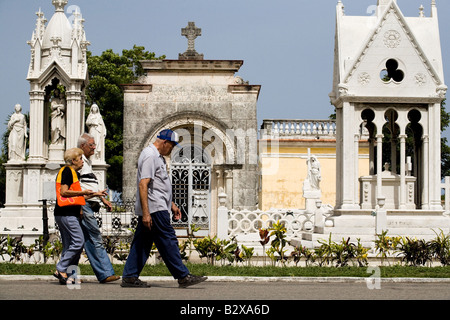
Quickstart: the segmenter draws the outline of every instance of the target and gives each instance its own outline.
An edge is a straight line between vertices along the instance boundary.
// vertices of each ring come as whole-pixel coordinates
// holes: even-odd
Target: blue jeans
[[[81,225],[84,235],[85,243],[84,247],[90,263],[98,280],[101,281],[115,274],[114,270],[110,261],[107,253],[103,245],[101,232],[100,232],[96,218],[94,217],[94,213],[88,201],[86,204],[82,206],[83,216]]]
[[[178,241],[174,229],[170,222],[170,216],[168,211],[160,211],[151,214],[152,222],[151,230],[144,226],[142,222],[142,217],[138,217],[138,224],[134,236],[129,255],[126,262],[123,273],[122,278],[138,277],[146,263],[154,242],[165,264],[175,279],[181,279],[188,275],[189,271],[182,261],[178,245]]]
[[[80,256],[83,250],[84,240],[83,234],[80,223],[79,218],[74,216],[55,216],[55,220],[58,225],[60,231],[63,248],[59,262],[56,264],[56,268],[58,271],[66,273],[68,268],[71,266],[77,266],[79,262]]]

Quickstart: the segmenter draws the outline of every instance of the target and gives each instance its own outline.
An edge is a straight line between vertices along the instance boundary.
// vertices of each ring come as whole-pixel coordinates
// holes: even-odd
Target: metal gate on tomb
[[[190,230],[191,223],[201,229],[194,234],[198,236],[205,236],[209,234],[210,226],[210,177],[211,167],[209,159],[205,154],[201,147],[190,145],[180,148],[173,153],[170,168],[170,175],[172,183],[173,202],[180,208],[182,215],[181,219],[177,221],[172,221],[172,224],[176,230],[178,235],[186,235],[185,231],[180,232],[179,229]]]

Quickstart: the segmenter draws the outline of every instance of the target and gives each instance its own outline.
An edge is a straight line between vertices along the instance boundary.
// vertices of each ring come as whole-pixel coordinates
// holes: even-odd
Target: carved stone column
[[[377,182],[376,197],[377,199],[382,197],[383,196],[382,191],[382,173],[383,169],[382,158],[382,143],[383,135],[381,134],[377,134]]]
[[[29,120],[30,118],[29,131],[29,156],[28,161],[32,162],[36,162],[43,161],[47,157],[46,153],[47,149],[47,142],[48,138],[44,134],[44,127],[47,127],[43,124],[49,123],[47,119],[44,119],[44,115],[48,113],[44,109],[44,96],[45,92],[38,90],[33,90],[29,92],[30,96],[30,113]]]
[[[402,134],[404,135],[400,135],[400,204],[399,209],[405,209],[406,207],[406,135]]]
[[[228,196],[227,198],[226,207],[231,208],[233,208],[233,203],[232,198],[234,197],[228,195],[231,195],[233,195],[233,171],[232,169],[229,169],[225,170],[225,175],[224,179],[225,179],[224,183],[225,185],[224,190],[225,188],[225,194],[227,194]]]
[[[84,119],[84,105],[81,104],[82,100],[82,95],[81,91],[73,90],[75,91],[67,91],[66,94],[67,104],[66,121],[66,149],[72,148],[77,146],[77,142],[78,138],[83,131],[82,124],[85,122],[81,119]]]
[[[429,199],[429,168],[428,170],[429,162],[429,140],[428,135],[424,135],[423,138],[423,150],[422,154],[423,158],[423,164],[422,168],[423,176],[422,197],[422,209],[427,210],[430,208]]]

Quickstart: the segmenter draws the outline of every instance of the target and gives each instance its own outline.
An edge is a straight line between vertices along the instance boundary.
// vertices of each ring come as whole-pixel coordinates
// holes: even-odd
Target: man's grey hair
[[[88,133],[84,133],[78,138],[77,145],[79,149],[83,143],[84,144],[87,143],[88,140],[93,139],[95,138],[90,134]]]

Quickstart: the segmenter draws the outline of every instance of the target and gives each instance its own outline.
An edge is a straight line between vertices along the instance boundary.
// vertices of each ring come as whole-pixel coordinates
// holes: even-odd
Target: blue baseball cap
[[[158,134],[157,138],[164,140],[166,140],[171,141],[175,143],[175,145],[178,145],[179,139],[179,135],[175,132],[169,129],[164,129]]]

